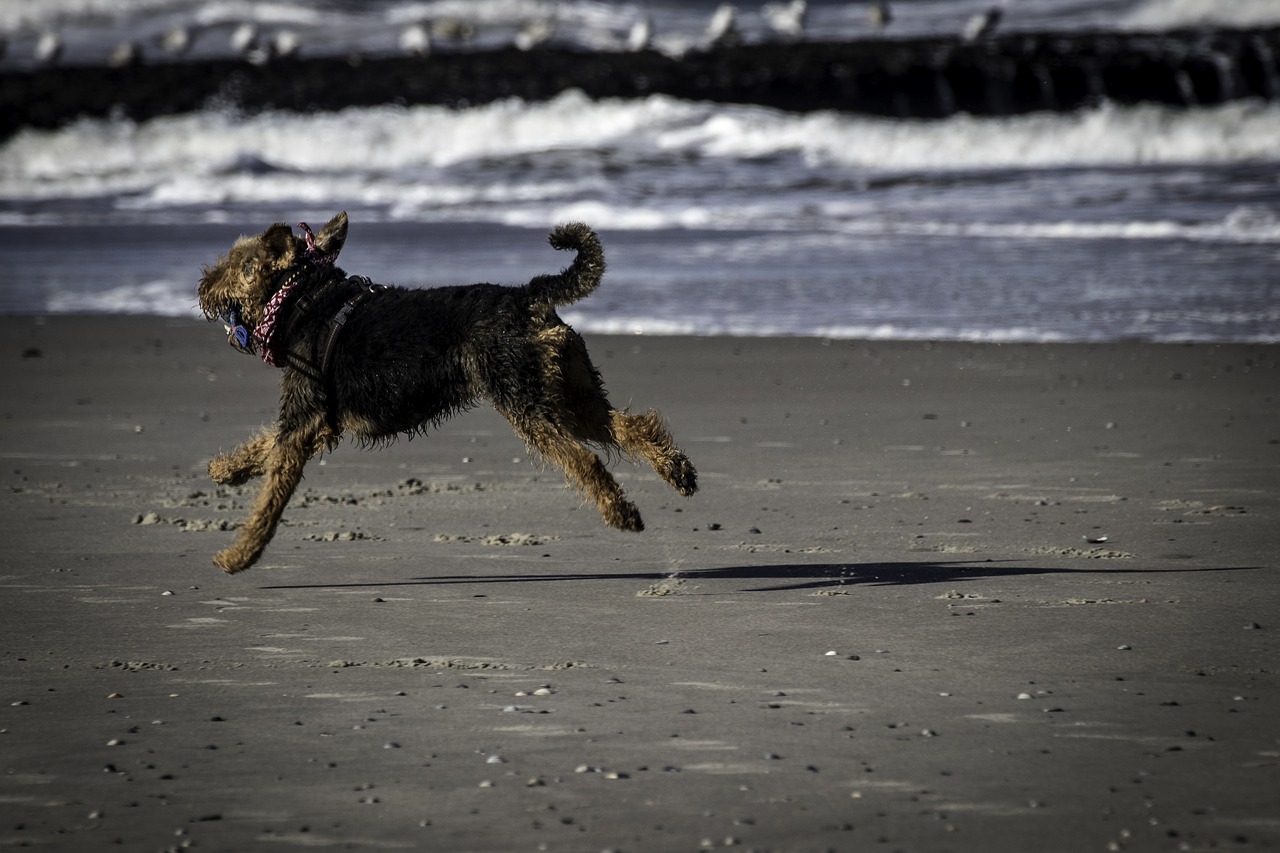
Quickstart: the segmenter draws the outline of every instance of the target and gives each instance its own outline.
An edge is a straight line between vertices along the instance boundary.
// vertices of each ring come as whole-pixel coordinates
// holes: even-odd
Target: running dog
[[[559,274],[535,276],[527,285],[512,287],[484,284],[418,289],[374,284],[364,276],[349,276],[334,264],[348,236],[348,216],[341,212],[315,234],[302,222],[299,237],[288,225],[275,223],[260,235],[241,237],[224,257],[203,271],[197,294],[205,318],[226,322],[229,343],[242,353],[259,354],[266,363],[282,369],[279,417],[276,423],[208,464],[209,475],[218,484],[237,485],[262,476],[263,485],[234,545],[216,554],[212,562],[228,574],[246,570],[262,556],[309,459],[336,447],[344,433],[375,447],[401,434],[419,434],[487,398],[536,456],[564,471],[569,482],[597,506],[605,524],[626,531],[642,531],[642,517],[589,444],[648,461],[661,478],[683,496],[697,491],[697,473],[656,411],[634,414],[613,408],[581,336],[561,320],[555,309],[582,299],[597,288],[606,266],[597,234],[584,224],[560,225],[548,238],[554,249],[577,251],[574,261]]]

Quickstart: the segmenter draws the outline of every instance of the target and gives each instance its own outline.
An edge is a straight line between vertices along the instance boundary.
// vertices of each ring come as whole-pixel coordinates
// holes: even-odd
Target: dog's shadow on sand
[[[400,581],[322,584],[270,585],[262,589],[307,589],[450,585],[467,584],[576,583],[593,581],[662,582],[734,581],[767,582],[763,586],[752,585],[736,590],[740,592],[772,592],[812,589],[835,589],[848,586],[896,586],[926,584],[957,584],[977,580],[1043,575],[1068,575],[1190,573],[1249,570],[1256,567],[1172,568],[1054,568],[1006,564],[1019,561],[976,561],[859,563],[784,564],[697,569],[672,568],[668,570],[612,573],[598,572],[478,575],[450,575],[414,578]]]

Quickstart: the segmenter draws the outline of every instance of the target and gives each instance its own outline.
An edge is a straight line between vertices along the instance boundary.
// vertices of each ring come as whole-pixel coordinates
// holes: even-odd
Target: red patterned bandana
[[[265,308],[262,320],[254,330],[254,337],[259,341],[261,358],[269,365],[284,367],[284,350],[275,339],[280,308],[290,295],[298,280],[298,275],[294,274],[289,280],[271,299]]]

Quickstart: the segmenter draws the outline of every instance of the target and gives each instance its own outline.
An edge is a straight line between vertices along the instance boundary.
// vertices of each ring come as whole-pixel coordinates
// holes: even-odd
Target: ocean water
[[[198,272],[240,233],[257,232],[273,221],[321,223],[340,209],[354,222],[341,265],[381,281],[423,286],[486,280],[513,284],[566,263],[543,242],[554,222],[583,219],[601,232],[611,268],[599,293],[562,313],[586,331],[1017,341],[1280,341],[1280,104],[1249,101],[1190,109],[1102,104],[1076,113],[908,122],[833,112],[789,113],[760,107],[684,101],[657,95],[635,100],[593,101],[572,90],[544,104],[512,100],[464,109],[382,106],[311,115],[276,113],[244,115],[222,108],[141,122],[84,119],[54,131],[24,131],[0,144],[0,312],[126,312],[192,317]],[[169,0],[51,0],[0,6],[0,27],[15,45],[4,62],[22,63],[23,39],[55,26],[83,53],[131,31],[150,37],[179,22],[220,32],[247,18],[262,27],[298,26],[312,50],[393,50],[396,28],[423,16],[468,15],[478,40],[510,38],[520,22],[542,13],[556,19],[560,38],[606,50],[644,13],[670,38],[696,42],[714,3],[388,2],[287,4]],[[1005,11],[1009,27],[1151,29],[1208,22],[1260,25],[1280,21],[1278,2],[1016,0]],[[905,35],[953,29],[986,3],[899,1],[893,26]],[[810,3],[810,33],[841,39],[869,35],[864,6]],[[742,26],[750,38],[768,38],[760,8],[743,5]]]

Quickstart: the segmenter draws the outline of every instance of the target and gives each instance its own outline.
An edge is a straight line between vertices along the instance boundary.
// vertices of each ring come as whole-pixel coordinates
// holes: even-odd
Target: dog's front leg
[[[208,469],[211,479],[220,485],[238,486],[253,478],[263,475],[267,461],[277,439],[278,428],[273,427],[264,430],[237,447],[229,453],[220,454],[209,462]]]
[[[215,555],[213,562],[226,573],[233,574],[247,569],[257,561],[273,536],[284,509],[300,481],[305,463],[325,446],[325,431],[323,419],[319,419],[306,429],[294,430],[281,429],[273,433],[271,444],[262,467],[263,483],[250,515],[242,527],[237,542],[231,547]]]

